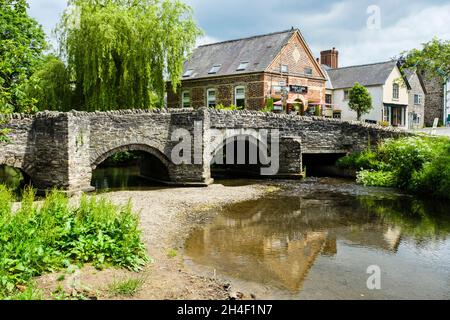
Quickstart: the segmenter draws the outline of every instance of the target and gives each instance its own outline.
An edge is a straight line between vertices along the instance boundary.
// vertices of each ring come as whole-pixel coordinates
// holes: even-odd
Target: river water
[[[186,265],[196,271],[208,276],[215,275],[230,282],[235,289],[262,299],[450,299],[450,205],[442,202],[417,200],[413,197],[391,190],[361,187],[348,180],[322,178],[296,182],[273,182],[281,187],[281,191],[259,200],[245,202],[223,208],[211,223],[194,231],[188,238],[185,245]],[[380,289],[371,290],[376,282],[367,283],[372,271],[380,271]]]
[[[193,231],[186,240],[184,253],[186,267],[206,276],[215,276],[231,283],[233,288],[261,299],[450,299],[450,202],[420,199],[389,189],[361,187],[349,180],[325,178],[311,178],[303,181],[263,181],[241,180],[217,181],[228,186],[263,183],[274,187],[276,191],[261,199],[226,206],[217,212],[211,212],[214,217],[210,223]],[[97,169],[94,173],[92,183],[99,192],[121,190],[150,190],[164,188],[139,177],[138,168],[134,167]],[[380,289],[370,290],[367,284],[371,267],[380,272]],[[13,182],[18,183],[17,177],[13,175]],[[4,175],[8,172],[0,171]]]

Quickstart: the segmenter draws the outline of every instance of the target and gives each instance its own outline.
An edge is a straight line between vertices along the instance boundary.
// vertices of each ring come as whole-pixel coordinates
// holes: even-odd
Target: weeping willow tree
[[[184,61],[192,51],[201,32],[192,18],[192,11],[190,7],[177,0],[69,0],[69,5],[57,29],[62,57],[66,62],[75,87],[74,108],[90,111],[97,110],[109,110],[127,108],[151,108],[157,105],[162,105],[165,91],[165,80],[171,81],[174,88],[180,83]]]

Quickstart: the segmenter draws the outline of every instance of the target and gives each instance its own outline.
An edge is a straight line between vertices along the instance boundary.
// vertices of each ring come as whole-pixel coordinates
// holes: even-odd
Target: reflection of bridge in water
[[[313,265],[319,256],[332,257],[338,254],[338,244],[382,250],[388,252],[396,252],[401,241],[401,229],[381,223],[376,217],[356,208],[343,207],[322,201],[302,199],[295,201],[290,197],[278,199],[270,199],[248,202],[232,207],[233,212],[226,212],[217,218],[213,224],[193,233],[186,243],[186,253],[195,263],[206,266],[212,266],[224,274],[247,281],[271,285],[294,292],[298,292]]]

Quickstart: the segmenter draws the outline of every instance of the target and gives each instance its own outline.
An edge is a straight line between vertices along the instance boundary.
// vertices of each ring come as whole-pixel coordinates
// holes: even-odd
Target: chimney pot
[[[339,58],[339,52],[335,49],[337,48],[333,47],[332,50],[322,51],[321,53],[321,57],[320,59],[322,64],[326,65],[331,68],[334,69],[338,68],[339,66],[339,62],[338,64]]]

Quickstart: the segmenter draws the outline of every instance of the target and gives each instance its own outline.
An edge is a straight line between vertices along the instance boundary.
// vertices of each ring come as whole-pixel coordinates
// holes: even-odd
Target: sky
[[[314,54],[319,57],[321,51],[336,47],[340,53],[340,66],[345,66],[386,61],[406,50],[417,48],[434,37],[450,40],[450,0],[347,0],[335,1],[313,0],[184,0],[194,9],[194,17],[204,32],[204,36],[197,43],[204,44],[279,31],[286,30],[292,27],[299,28]],[[66,0],[28,0],[30,5],[29,13],[41,23],[49,37],[66,6]]]

